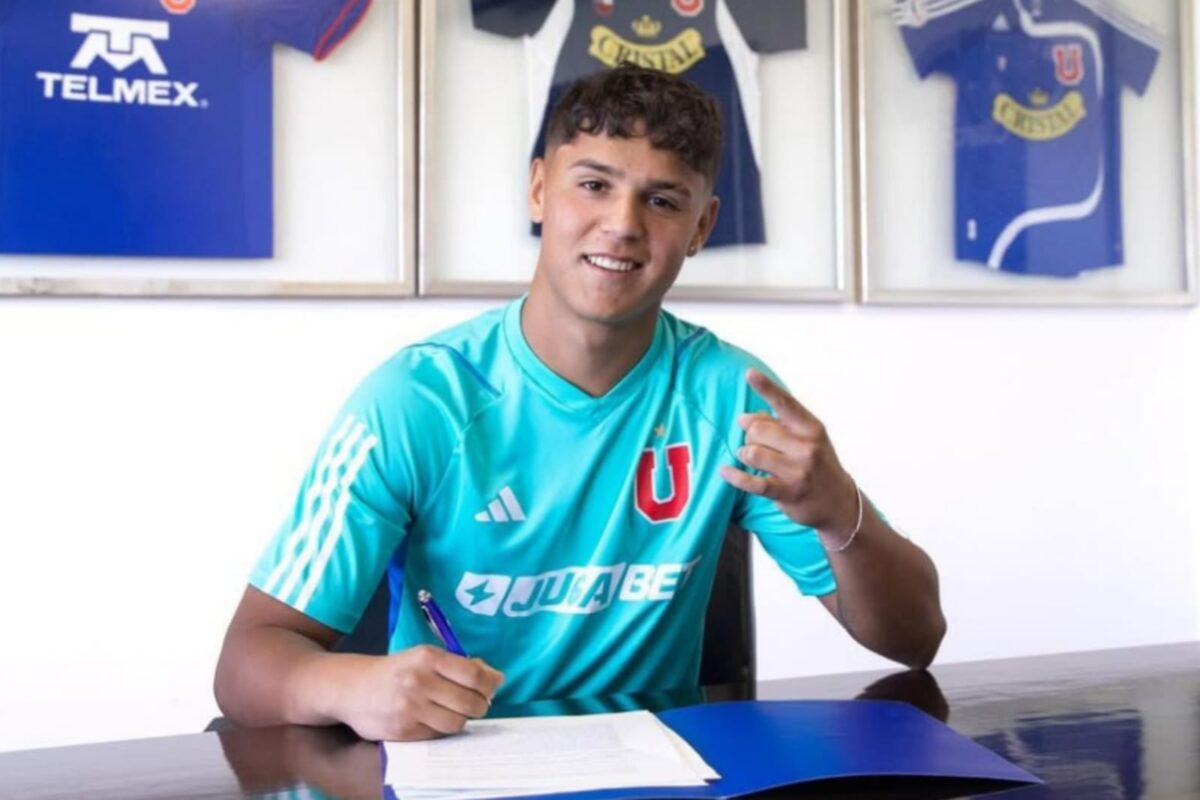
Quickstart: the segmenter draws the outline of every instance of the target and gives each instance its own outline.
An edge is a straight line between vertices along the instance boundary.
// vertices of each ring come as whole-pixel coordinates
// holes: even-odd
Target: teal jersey
[[[353,628],[386,570],[392,593],[390,650],[437,642],[417,606],[417,591],[427,588],[438,601],[466,651],[506,673],[497,700],[508,702],[694,686],[698,678],[704,618],[723,537],[731,522],[757,535],[767,551],[806,594],[823,595],[836,589],[832,571],[814,530],[791,522],[772,501],[738,491],[719,476],[720,465],[741,465],[736,455],[744,437],[736,417],[767,406],[746,384],[744,371],[758,360],[700,328],[661,311],[651,346],[637,364],[605,396],[592,397],[554,373],[532,352],[521,331],[521,299],[398,352],[366,378],[346,404],[303,481],[291,513],[252,572],[251,585],[343,633]]]

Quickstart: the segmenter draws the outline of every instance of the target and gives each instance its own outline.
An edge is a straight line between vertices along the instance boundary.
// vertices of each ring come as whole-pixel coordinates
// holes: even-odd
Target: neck
[[[658,314],[657,306],[635,318],[617,323],[585,320],[571,314],[547,297],[535,284],[525,302],[522,312],[522,331],[530,347],[541,361],[561,377],[593,397],[603,396],[620,381],[648,350],[653,340]]]

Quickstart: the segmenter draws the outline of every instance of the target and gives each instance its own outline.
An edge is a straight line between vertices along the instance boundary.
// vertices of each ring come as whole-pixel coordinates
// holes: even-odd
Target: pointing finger
[[[749,368],[746,373],[747,382],[768,404],[780,420],[788,424],[809,428],[816,418],[791,394],[781,387],[765,374],[754,368]]]

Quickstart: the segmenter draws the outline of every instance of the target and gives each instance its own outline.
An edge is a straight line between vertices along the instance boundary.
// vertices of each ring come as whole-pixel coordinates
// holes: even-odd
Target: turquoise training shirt
[[[660,311],[652,344],[636,365],[605,396],[592,397],[551,371],[532,351],[521,332],[523,298],[400,351],[361,382],[321,445],[288,517],[252,571],[251,585],[339,632],[352,630],[386,571],[392,592],[390,651],[437,642],[415,600],[420,588],[433,593],[466,651],[506,673],[496,699],[507,702],[694,686],[698,679],[704,617],[722,541],[730,522],[752,532],[805,595],[824,595],[836,589],[831,568],[814,530],[791,522],[772,501],[736,490],[719,476],[719,465],[741,465],[735,456],[744,438],[736,417],[768,406],[745,382],[745,368],[763,364],[705,330]]]

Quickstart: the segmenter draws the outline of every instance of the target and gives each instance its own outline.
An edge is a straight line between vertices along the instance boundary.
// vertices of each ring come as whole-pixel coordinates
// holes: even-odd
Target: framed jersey
[[[1190,0],[877,0],[862,0],[858,28],[862,136],[860,140],[861,292],[867,302],[992,302],[1094,304],[1176,304],[1196,301],[1196,279],[1192,251],[1195,236],[1191,35],[1195,21]]]
[[[0,5],[0,156],[0,292],[21,294],[206,295],[412,294],[414,256],[402,209],[412,206],[401,173],[414,165],[407,151],[414,104],[410,87],[415,13],[414,0],[384,3],[367,0],[186,0],[75,0],[65,3],[13,0]]]
[[[517,294],[528,284],[538,252],[538,231],[530,225],[525,201],[531,158],[542,154],[548,114],[571,81],[627,61],[682,75],[715,94],[722,107],[727,133],[716,191],[722,202],[715,229],[703,251],[685,265],[673,297],[848,300],[853,241],[849,233],[850,31],[848,4],[837,0],[447,0],[421,3],[422,140],[420,291],[425,294]],[[462,236],[462,219],[471,219],[472,236]]]

